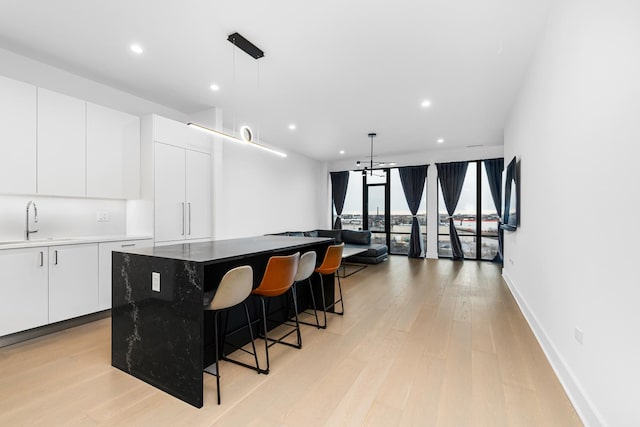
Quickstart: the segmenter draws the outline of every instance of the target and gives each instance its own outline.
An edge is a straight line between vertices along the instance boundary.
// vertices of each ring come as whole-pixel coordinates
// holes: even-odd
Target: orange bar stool
[[[300,255],[299,252],[292,255],[286,256],[274,256],[269,259],[266,269],[260,284],[252,293],[258,296],[261,302],[263,327],[265,344],[266,360],[266,370],[259,370],[263,373],[268,374],[270,369],[269,352],[268,351],[269,347],[277,343],[283,344],[300,349],[302,346],[302,342],[297,313],[297,305],[296,290],[293,286],[294,281],[298,267]],[[289,292],[293,300],[295,316],[295,325],[284,322],[295,328],[284,335],[277,339],[268,338],[267,315],[265,303],[265,298],[277,297]],[[297,334],[297,344],[293,344],[283,340],[295,331]]]
[[[340,277],[336,274],[335,276],[338,280],[339,298],[334,300],[331,304],[327,305],[325,299],[323,275],[334,275],[341,266],[344,243],[337,245],[332,245],[328,247],[321,265],[314,271],[319,274],[320,278],[324,324],[320,326],[319,321],[316,326],[319,328],[325,329],[327,325],[327,319],[326,314],[328,309],[334,308],[333,314],[344,315],[344,305],[341,286]],[[341,311],[335,311],[335,307],[340,302]]]
[[[218,404],[221,404],[219,358],[218,323],[219,314],[243,303],[250,334],[254,358],[255,356],[256,368],[246,364],[245,366],[254,369],[260,373],[255,345],[246,301],[251,293],[253,285],[253,270],[251,266],[242,266],[229,270],[223,277],[211,300],[205,296],[204,305],[204,310],[214,311],[215,357],[215,363],[205,368],[205,372],[216,376],[217,396]],[[223,360],[235,361],[227,359],[223,356]]]

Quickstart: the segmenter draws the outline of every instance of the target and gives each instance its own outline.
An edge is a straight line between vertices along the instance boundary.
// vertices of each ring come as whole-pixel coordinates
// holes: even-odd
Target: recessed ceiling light
[[[221,88],[216,84],[212,84],[210,87],[211,90],[213,91],[217,91]]]
[[[444,143],[444,139],[442,138],[441,138],[437,140],[437,143],[440,144]]]
[[[427,100],[423,100],[425,101],[422,101],[421,106],[424,108],[429,107],[431,105],[431,101]]]
[[[340,149],[339,154],[345,154],[345,150],[341,150]]]
[[[141,46],[137,44],[134,44],[130,46],[131,51],[137,54],[142,54],[143,52],[143,50]]]
[[[396,162],[392,162],[388,164],[391,166],[394,166],[398,164]]]
[[[291,124],[287,127],[291,130],[295,130],[296,129],[296,125],[295,124]]]

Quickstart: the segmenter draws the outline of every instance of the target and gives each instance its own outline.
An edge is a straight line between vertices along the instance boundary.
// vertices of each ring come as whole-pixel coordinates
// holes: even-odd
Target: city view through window
[[[387,240],[385,218],[385,185],[389,173],[389,191],[390,221],[388,225],[390,254],[408,254],[412,218],[401,184],[398,169],[394,169],[374,171],[374,176],[367,174],[364,189],[362,171],[351,171],[343,210],[342,221],[342,229],[355,230],[369,229],[372,233],[372,242],[386,244]],[[499,218],[491,193],[483,161],[473,161],[469,163],[462,192],[453,217],[455,227],[461,240],[465,258],[491,260],[495,257],[498,251],[498,236]],[[446,209],[439,181],[438,184],[438,256],[443,257],[452,257],[449,231],[449,216]],[[426,186],[425,186],[417,216],[426,250],[427,232]],[[368,202],[368,227],[363,226],[364,193],[365,189]],[[478,196],[482,202],[478,208]],[[478,219],[481,223],[478,231]]]
[[[412,219],[412,215],[407,204],[398,171],[394,168],[389,170],[390,176],[390,221],[389,225],[390,235],[390,253],[399,254],[408,254]],[[368,229],[372,231],[372,242],[386,244],[385,213],[385,185],[374,185],[386,183],[386,171],[379,170],[374,172],[374,176],[367,174],[368,204]],[[366,229],[363,225],[363,180],[361,171],[351,171],[342,217],[343,229],[357,230]],[[417,215],[426,249],[426,185]]]

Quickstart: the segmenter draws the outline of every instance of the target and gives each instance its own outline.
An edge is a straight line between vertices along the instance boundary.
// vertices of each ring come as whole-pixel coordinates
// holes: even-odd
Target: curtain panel
[[[332,197],[336,212],[336,217],[333,229],[342,229],[341,217],[345,201],[349,178],[349,171],[342,171],[340,172],[330,172],[330,175],[332,187]]]
[[[425,185],[427,173],[427,165],[423,166],[416,166],[402,167],[398,168],[399,175],[407,203],[412,215],[412,223],[408,257],[412,258],[424,258],[425,254],[424,247],[417,215]]]
[[[453,260],[464,260],[464,255],[460,239],[456,230],[453,218],[454,213],[461,194],[468,165],[468,162],[463,162],[441,163],[436,164],[438,172],[438,178],[440,182],[443,196],[449,219],[450,240],[452,249]]]
[[[504,169],[504,161],[503,157],[498,159],[494,159],[484,160],[484,164],[493,201],[499,218],[502,218],[502,176]],[[503,241],[504,231],[498,226],[498,252],[492,261],[502,263],[503,261]]]

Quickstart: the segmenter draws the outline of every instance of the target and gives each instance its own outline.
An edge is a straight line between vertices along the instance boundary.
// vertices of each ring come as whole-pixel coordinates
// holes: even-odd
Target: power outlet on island
[[[156,272],[152,272],[152,291],[159,292],[160,292],[160,273]]]
[[[583,330],[576,326],[574,330],[574,336],[576,340],[579,344],[583,344]]]

